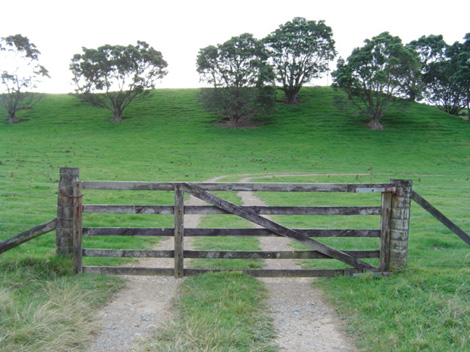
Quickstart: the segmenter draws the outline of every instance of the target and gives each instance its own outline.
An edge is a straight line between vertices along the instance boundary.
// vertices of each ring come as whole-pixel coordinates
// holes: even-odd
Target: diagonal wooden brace
[[[377,268],[354,257],[348,254],[328,246],[312,239],[307,236],[260,216],[250,209],[240,207],[234,204],[220,198],[206,191],[199,187],[192,184],[184,183],[185,191],[200,199],[205,201],[221,209],[250,221],[271,231],[285,237],[290,238],[311,248],[327,256],[338,260],[352,266],[357,269],[363,271],[377,270]]]

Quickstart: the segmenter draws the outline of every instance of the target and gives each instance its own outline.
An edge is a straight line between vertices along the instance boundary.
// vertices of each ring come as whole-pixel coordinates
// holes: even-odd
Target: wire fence
[[[55,217],[57,204],[57,199],[58,181],[61,175],[57,170],[56,172],[36,170],[32,171],[26,170],[0,169],[0,237],[3,239],[19,233],[30,228]]]

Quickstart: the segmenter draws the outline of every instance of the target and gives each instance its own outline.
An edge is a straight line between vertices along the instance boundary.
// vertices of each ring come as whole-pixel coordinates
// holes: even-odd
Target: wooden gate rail
[[[216,183],[194,182],[144,182],[122,181],[81,181],[84,190],[117,190],[150,191],[174,191],[176,185],[180,185],[184,184],[197,186],[206,191],[224,191],[283,192],[337,192],[360,193],[371,193],[396,192],[397,188],[395,183],[373,184],[343,184],[297,183],[293,184],[283,183]]]
[[[87,227],[83,229],[83,236],[161,236],[166,237],[174,235],[174,228],[126,228],[104,227]],[[185,228],[185,237],[217,236],[244,237],[263,236],[267,237],[272,236],[280,236],[270,230],[259,228]],[[295,231],[311,237],[362,237],[367,238],[380,237],[380,230],[358,229],[294,229]]]
[[[406,264],[406,255],[409,215],[409,197],[411,189],[411,181],[395,180],[381,184],[327,184],[243,183],[197,183],[117,182],[90,181],[82,182],[75,180],[72,187],[73,211],[73,257],[76,272],[146,275],[167,275],[171,273],[177,277],[200,274],[209,271],[224,271],[204,269],[185,269],[183,265],[184,258],[210,258],[297,259],[322,259],[335,258],[352,266],[354,268],[330,270],[305,269],[293,270],[274,270],[260,269],[243,271],[255,276],[327,276],[353,274],[362,271],[384,271],[393,270]],[[239,207],[213,195],[208,191],[312,192],[382,193],[382,205],[375,207],[315,207],[261,206]],[[280,236],[287,236],[309,246],[315,250],[303,251],[189,251],[183,249],[183,239],[187,236]],[[289,229],[259,215],[380,215],[380,229]],[[83,189],[106,190],[174,191],[174,205],[160,206],[118,205],[101,205],[83,204]],[[174,228],[82,228],[82,212],[137,214],[174,214]],[[82,236],[118,236],[173,236],[175,241],[175,250],[166,251],[82,249]],[[265,227],[261,228],[227,229],[214,229],[184,228],[184,214],[235,214]],[[82,265],[82,256],[119,257],[123,258],[138,257],[174,258],[175,264],[174,269],[160,268],[107,267],[88,267]],[[380,249],[364,251],[344,251],[329,247],[312,239],[316,237],[343,237],[380,238]],[[184,191],[192,194],[213,205],[193,206],[185,206],[183,200]],[[378,269],[358,258],[379,258],[380,264]]]
[[[56,229],[57,219],[53,219],[49,221],[33,227],[5,240],[0,242],[0,253],[5,252],[20,245],[21,244],[38,237],[48,233]]]

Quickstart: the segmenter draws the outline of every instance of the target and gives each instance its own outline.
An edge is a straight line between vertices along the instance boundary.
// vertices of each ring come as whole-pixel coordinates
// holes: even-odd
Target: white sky
[[[163,0],[5,0],[0,7],[0,37],[17,34],[21,34],[29,38],[41,52],[40,61],[50,72],[51,78],[43,83],[38,90],[51,93],[64,93],[74,91],[68,66],[74,53],[81,53],[82,47],[95,48],[105,44],[136,44],[136,40],[143,40],[161,52],[168,63],[169,74],[161,81],[159,87],[172,88],[189,88],[201,86],[196,69],[196,57],[200,48],[224,42],[232,37],[247,32],[261,39],[284,23],[297,16],[316,21],[323,20],[331,27],[339,56],[348,57],[353,49],[363,45],[363,41],[386,31],[401,38],[405,44],[423,35],[442,34],[448,44],[463,40],[465,33],[470,32],[470,0],[324,0],[320,1],[312,0]],[[314,84],[330,83],[325,79]]]

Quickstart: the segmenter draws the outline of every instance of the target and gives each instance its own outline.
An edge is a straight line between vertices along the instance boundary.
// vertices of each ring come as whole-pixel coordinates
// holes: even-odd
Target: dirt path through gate
[[[172,319],[172,301],[182,280],[173,277],[147,276],[126,276],[126,285],[116,296],[112,301],[99,312],[98,321],[100,333],[86,352],[139,352],[139,342],[147,335]],[[139,260],[139,266],[150,267],[174,268],[174,258],[150,258]],[[201,217],[197,215],[185,215],[185,227],[192,228],[198,227]],[[173,236],[159,243],[158,250],[174,250]],[[199,205],[205,203],[192,196],[186,205]],[[185,239],[185,248],[191,249],[193,238],[189,237]],[[215,182],[222,177],[217,177],[206,181]]]
[[[334,309],[326,304],[321,290],[315,289],[311,286],[312,278],[262,278],[269,292],[268,303],[278,337],[274,342],[281,347],[281,351],[302,351],[323,352],[337,351],[348,352],[355,351],[354,343],[343,330],[343,323]],[[177,293],[181,280],[170,277],[127,276],[126,285],[107,306],[99,312],[100,333],[87,352],[122,352],[139,351],[139,341],[172,319],[172,299]],[[260,238],[262,250],[292,250],[287,239],[273,237]],[[173,259],[145,259],[140,261],[139,265],[149,267],[174,267]],[[294,260],[266,260],[267,268],[278,269],[290,269],[298,267]],[[239,192],[244,205],[263,205],[262,201],[251,192]],[[185,215],[185,227],[197,227],[200,220],[199,215]],[[173,237],[160,243],[158,249],[173,249]],[[192,196],[187,205],[203,204]],[[191,249],[191,237],[185,238],[185,248]],[[206,181],[215,182],[227,176],[221,176]],[[252,177],[245,177],[239,182],[248,182]]]
[[[301,351],[324,352],[338,351],[347,352],[355,351],[354,343],[347,335],[344,330],[344,324],[335,310],[325,302],[322,291],[311,286],[312,278],[259,278],[267,287],[269,294],[268,304],[273,321],[277,336],[275,343],[284,351]],[[286,251],[293,250],[289,244],[290,240],[286,238],[272,237],[260,237],[260,244],[261,250]],[[294,269],[299,267],[294,260],[288,258],[283,260],[266,260],[266,269]],[[252,192],[238,192],[243,204],[247,206],[262,206],[267,205]],[[253,177],[247,177],[240,180],[240,182],[250,182]]]

